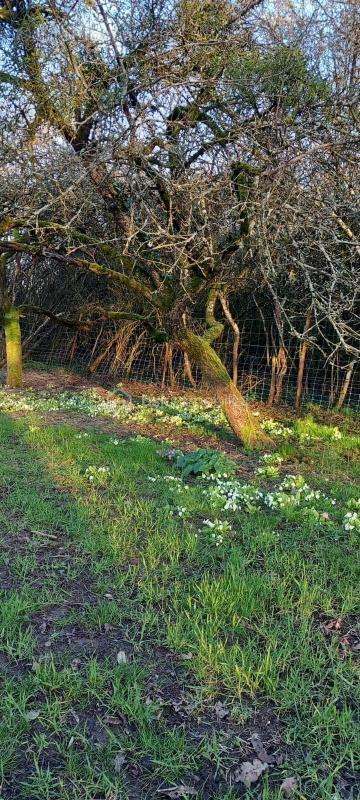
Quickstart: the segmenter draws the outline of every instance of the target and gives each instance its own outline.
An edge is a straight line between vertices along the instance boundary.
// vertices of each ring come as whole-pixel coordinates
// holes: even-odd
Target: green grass
[[[186,786],[201,800],[234,800],[239,797],[279,800],[283,778],[296,775],[298,783],[294,798],[328,800],[355,796],[359,746],[356,710],[359,706],[355,619],[359,609],[358,526],[346,531],[344,521],[350,502],[358,499],[358,439],[351,433],[351,421],[344,422],[341,439],[332,428],[310,418],[295,423],[291,436],[278,436],[282,475],[270,478],[257,473],[253,455],[242,459],[248,465],[250,490],[265,493],[227,509],[216,480],[187,477],[162,455],[159,443],[139,435],[117,440],[88,427],[85,436],[71,424],[50,426],[33,412],[16,421],[4,412],[0,418],[0,532],[2,715],[0,726],[0,799],[103,800],[188,796]],[[240,763],[256,757],[250,738],[259,731],[266,748],[280,758],[249,791],[235,779]],[[264,497],[270,493],[277,499],[278,486],[287,473],[304,476],[311,489],[322,493],[296,505],[270,507]]]

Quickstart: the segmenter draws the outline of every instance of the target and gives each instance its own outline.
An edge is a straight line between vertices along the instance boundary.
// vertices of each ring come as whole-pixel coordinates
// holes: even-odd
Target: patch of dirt
[[[203,447],[205,442],[210,447],[221,449],[236,456],[241,449],[241,445],[229,440],[219,440],[216,436],[195,434],[185,429],[177,430],[170,425],[132,422],[120,423],[104,417],[91,418],[71,412],[50,412],[43,416],[52,424],[65,424],[71,420],[71,424],[78,428],[97,430],[104,433],[117,434],[119,438],[125,438],[131,434],[140,434],[162,442],[168,440],[175,444],[182,445],[182,449],[193,449],[199,447]]]
[[[94,381],[86,378],[78,374],[59,368],[48,371],[30,368],[25,368],[23,374],[23,389],[32,389],[42,391],[80,390],[94,386]],[[5,386],[6,374],[4,370],[0,370],[0,382]],[[16,393],[17,389],[8,389],[9,393]]]
[[[355,615],[335,618],[330,618],[324,614],[320,614],[317,620],[317,622],[324,636],[329,640],[333,640],[338,647],[340,658],[344,659],[350,656],[360,658],[360,620]]]

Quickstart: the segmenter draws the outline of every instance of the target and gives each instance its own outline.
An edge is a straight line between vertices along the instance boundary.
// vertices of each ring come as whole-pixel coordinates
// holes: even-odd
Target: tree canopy
[[[262,437],[259,426],[213,347],[226,322],[235,323],[228,303],[246,293],[259,294],[261,302],[272,305],[279,334],[279,367],[284,323],[301,343],[305,336],[330,359],[341,351],[345,366],[355,362],[359,354],[357,269],[359,261],[358,172],[358,7],[355,1],[294,4],[254,0],[93,0],[71,2],[0,1],[0,91],[1,95],[0,238],[3,319],[14,304],[21,313],[47,314],[62,325],[97,325],[100,319],[137,319],[156,340],[178,343],[214,387],[234,429],[246,443]]]

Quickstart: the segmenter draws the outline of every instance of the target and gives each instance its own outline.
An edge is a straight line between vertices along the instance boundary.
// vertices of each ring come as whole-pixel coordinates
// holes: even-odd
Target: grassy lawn
[[[278,445],[269,458],[244,452],[236,463],[227,455],[213,456],[209,474],[189,472],[191,461],[148,436],[99,431],[96,427],[97,408],[94,399],[69,394],[63,402],[43,396],[0,393],[0,524],[1,648],[0,799],[127,800],[163,797],[208,800],[304,798],[354,799],[359,793],[358,677],[356,658],[360,651],[358,630],[360,509],[357,483],[359,447],[351,416],[339,427],[309,418],[292,423],[266,422]],[[223,425],[217,412],[174,403],[164,409],[158,400],[147,413],[141,406],[139,422],[164,425],[163,414],[175,418],[177,431],[203,431]],[[50,425],[46,412],[60,409],[69,412],[68,421]],[[114,405],[105,415],[123,423],[132,416]],[[88,416],[82,427],[69,413],[74,410]],[[260,774],[246,777],[246,761]],[[17,419],[13,411],[27,412]]]

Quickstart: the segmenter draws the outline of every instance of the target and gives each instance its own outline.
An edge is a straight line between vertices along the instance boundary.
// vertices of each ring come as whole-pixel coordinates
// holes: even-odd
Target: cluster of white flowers
[[[216,476],[210,476],[206,479],[209,485],[203,492],[209,500],[210,508],[214,511],[235,512],[242,511],[249,514],[260,511],[266,507],[272,510],[284,510],[294,508],[303,509],[305,518],[316,520],[320,523],[330,520],[329,514],[315,507],[320,501],[335,506],[337,501],[329,498],[319,490],[311,488],[301,475],[288,474],[278,486],[272,491],[263,490],[252,484],[241,484],[237,479],[225,480]]]
[[[360,532],[360,514],[356,511],[350,511],[345,514],[343,522],[344,528],[345,530],[350,532],[353,531]]]
[[[224,476],[209,476],[205,479],[212,483],[209,488],[203,490],[203,494],[208,497],[212,508],[217,508],[234,512],[244,508],[250,513],[260,508],[257,501],[262,497],[262,493],[253,484],[241,484],[237,479],[231,479],[227,480]]]
[[[17,395],[8,394],[2,390],[0,392],[0,409],[11,412],[31,412],[37,410],[36,403],[32,402],[32,397],[27,397],[22,394],[15,394]]]
[[[115,445],[119,445],[121,441],[116,438],[110,438],[110,442]]]
[[[287,474],[283,480],[281,485],[282,489],[291,491],[301,489],[306,485],[304,477],[301,475]]]
[[[299,504],[298,500],[295,495],[286,494],[285,492],[278,491],[271,493],[264,494],[263,498],[264,502],[269,508],[273,510],[278,509],[282,509],[291,507],[295,506]]]
[[[107,481],[107,480],[111,473],[109,466],[97,466],[91,465],[85,469],[85,476],[89,482],[98,485],[104,485]]]
[[[330,501],[332,505],[336,504],[335,500],[329,500],[326,495],[319,490],[314,490],[307,484],[302,476],[289,474],[284,479],[275,492],[267,492],[263,497],[265,505],[272,509],[281,508],[297,507],[317,501],[322,500]],[[322,517],[319,512],[319,519]]]
[[[280,455],[276,453],[270,454],[265,453],[260,459],[260,465],[257,469],[255,474],[265,477],[271,478],[275,478],[279,476],[280,472],[279,466],[280,467],[284,460]]]
[[[335,441],[342,439],[342,434],[337,426],[318,425],[310,418],[296,422],[294,426],[292,427],[272,418],[264,420],[261,424],[261,428],[273,438],[291,439],[296,439],[302,443],[310,443],[318,441]]]
[[[210,529],[212,531],[211,538],[217,547],[223,543],[225,534],[231,533],[232,529],[230,523],[226,520],[221,520],[217,519],[213,520],[207,519],[203,519],[203,526],[202,530]],[[201,531],[201,529],[198,530]]]
[[[188,399],[180,397],[170,398],[163,396],[151,396],[145,395],[140,398],[140,402],[135,405],[121,397],[106,398],[100,397],[95,389],[84,389],[73,393],[66,391],[51,395],[45,392],[37,392],[30,390],[10,394],[5,390],[0,390],[0,409],[19,412],[50,412],[69,411],[85,414],[92,418],[99,416],[109,417],[124,422],[129,421],[148,424],[162,423],[174,427],[197,428],[201,429],[209,424],[227,426],[227,422],[220,407],[204,399]]]
[[[168,489],[172,492],[182,493],[187,485],[183,483],[181,478],[176,476],[170,475],[163,476],[163,481],[168,484]]]
[[[271,418],[264,420],[261,424],[261,428],[272,436],[287,439],[294,435],[294,430]]]
[[[189,509],[183,506],[177,506],[176,509],[175,509],[178,516],[183,519],[187,517],[189,513]]]
[[[82,433],[77,434],[76,438],[78,439],[82,439],[87,438],[89,437],[89,433],[85,432],[80,432]]]
[[[334,427],[332,438],[335,440],[338,440],[342,438],[342,434],[340,430],[336,427]]]
[[[347,507],[351,510],[360,510],[360,497],[358,498],[351,498],[347,503]]]
[[[283,457],[279,455],[281,454],[275,453],[266,453],[261,456],[261,457],[260,461],[265,464],[278,465],[279,465],[284,461]]]
[[[298,430],[298,438],[300,442],[313,442],[325,440],[332,441],[340,440],[342,438],[342,434],[337,427],[322,426],[322,429],[317,426],[316,430]]]
[[[173,493],[182,493],[189,490],[190,487],[186,484],[185,485],[183,481],[180,477],[169,474],[161,477],[159,476],[148,476],[147,480],[153,483],[158,483],[163,480],[168,486],[169,491]]]

